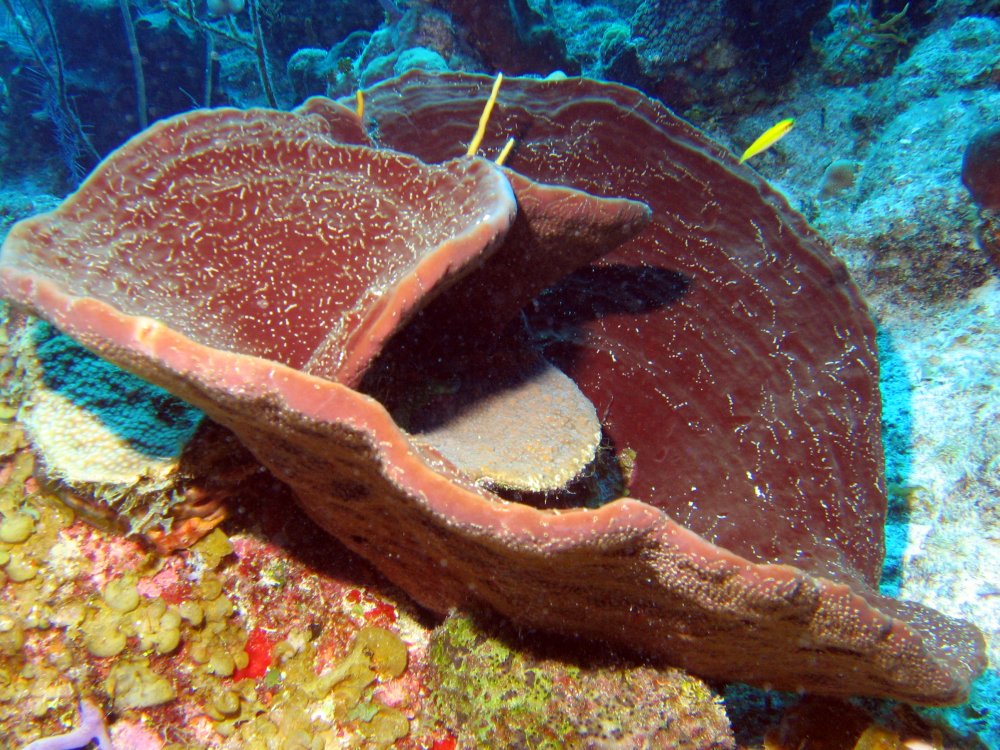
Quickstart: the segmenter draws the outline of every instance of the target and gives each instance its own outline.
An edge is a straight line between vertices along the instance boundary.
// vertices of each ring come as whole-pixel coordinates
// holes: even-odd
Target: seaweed
[[[7,17],[0,24],[0,39],[11,44],[15,52],[34,61],[33,71],[39,76],[41,84],[37,92],[46,114],[54,126],[56,138],[64,160],[74,178],[79,182],[87,170],[86,161],[99,162],[100,156],[87,133],[67,86],[66,69],[55,26],[54,18],[46,0],[0,0],[0,5],[6,12]]]

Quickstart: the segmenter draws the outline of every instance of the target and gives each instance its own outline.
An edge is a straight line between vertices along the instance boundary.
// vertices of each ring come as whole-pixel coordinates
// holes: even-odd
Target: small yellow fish
[[[791,130],[795,122],[795,118],[789,118],[781,121],[772,126],[756,139],[746,150],[742,155],[739,161],[741,164],[753,156],[769,148]]]

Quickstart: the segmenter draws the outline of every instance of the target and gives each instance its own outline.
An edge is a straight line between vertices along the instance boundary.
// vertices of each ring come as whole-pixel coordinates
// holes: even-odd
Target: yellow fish
[[[791,130],[795,122],[795,118],[789,118],[781,121],[772,126],[756,139],[744,152],[738,162],[742,163],[753,156],[769,148]]]

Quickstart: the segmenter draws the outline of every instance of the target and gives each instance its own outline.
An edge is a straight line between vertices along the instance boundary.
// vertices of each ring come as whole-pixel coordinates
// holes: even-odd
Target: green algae
[[[564,720],[550,726],[549,706],[553,696],[552,680],[545,671],[531,668],[525,659],[500,640],[477,629],[471,618],[451,616],[432,638],[429,654],[435,677],[432,702],[442,723],[449,727],[463,727],[464,733],[481,746],[502,735],[504,730],[517,727],[526,745],[542,749],[562,747],[573,726]]]
[[[397,634],[384,629],[368,626],[357,632],[346,655],[316,674],[313,638],[306,632],[294,632],[274,647],[275,666],[268,672],[264,682],[272,689],[268,711],[253,717],[235,732],[243,747],[253,750],[267,747],[272,738],[281,737],[304,748],[338,746],[342,744],[341,732],[349,732],[354,738],[353,747],[377,750],[390,747],[410,731],[409,720],[400,710],[385,705],[375,697],[374,689],[378,683],[399,677],[406,668],[405,646]]]
[[[215,528],[191,547],[192,551],[200,555],[206,568],[212,570],[217,569],[223,560],[233,552],[233,546],[226,534],[221,529]]]
[[[103,696],[121,712],[149,709],[174,701],[181,688],[210,706],[225,689],[221,679],[195,657],[203,651],[209,659],[227,658],[235,664],[247,657],[242,647],[247,635],[235,617],[233,604],[223,594],[223,583],[208,570],[180,606],[139,593],[137,583],[160,569],[156,557],[140,555],[128,574],[110,578],[100,589],[88,581],[92,565],[78,544],[60,538],[59,533],[72,518],[55,499],[39,493],[27,494],[25,486],[34,462],[26,451],[8,459],[9,481],[4,487],[0,508],[9,515],[11,507],[31,512],[35,522],[32,535],[20,542],[0,542],[0,552],[7,557],[3,574],[8,584],[0,589],[3,616],[0,620],[0,704],[16,704],[22,716],[48,717],[74,703],[80,692]],[[224,718],[231,723],[254,716],[252,708]],[[32,576],[15,575],[14,564],[32,567]],[[30,655],[44,642],[45,662],[40,663]],[[11,728],[0,721],[0,745]],[[156,657],[177,654],[169,663]]]
[[[429,717],[456,735],[462,747],[520,748],[531,747],[543,750],[605,746],[695,748],[732,746],[731,730],[719,697],[703,682],[676,669],[660,669],[611,660],[597,664],[581,663],[563,657],[543,656],[515,640],[486,628],[468,616],[452,614],[432,634],[429,650],[431,708]]]
[[[361,629],[355,637],[348,659],[359,661],[367,666],[380,678],[395,678],[401,676],[407,667],[408,653],[405,645],[396,634],[383,628],[369,626]]]
[[[105,688],[118,710],[145,708],[161,705],[175,699],[177,694],[169,680],[154,671],[146,659],[139,659],[132,661],[123,661],[116,664],[110,671],[104,683]]]

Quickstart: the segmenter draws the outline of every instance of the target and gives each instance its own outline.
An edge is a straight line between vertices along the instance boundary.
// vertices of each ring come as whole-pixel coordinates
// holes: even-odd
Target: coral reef
[[[908,599],[929,602],[977,622],[987,634],[992,664],[999,660],[996,591],[1000,589],[1000,564],[995,543],[997,445],[995,388],[998,286],[996,280],[996,223],[972,201],[960,178],[962,156],[972,135],[996,118],[1000,29],[994,17],[962,16],[973,10],[971,3],[936,3],[934,18],[913,41],[912,51],[884,78],[855,86],[827,87],[806,71],[790,98],[729,126],[740,135],[732,142],[743,145],[777,119],[798,114],[796,130],[759,159],[754,166],[773,180],[833,243],[862,287],[879,325],[887,473],[890,492],[885,590]],[[936,721],[946,716],[964,733],[978,733],[989,748],[1000,731],[995,706],[1000,695],[992,671],[978,683],[970,706],[934,716]],[[860,164],[855,186],[836,198],[817,201],[823,169],[840,158]]]
[[[630,21],[640,71],[643,76],[658,82],[670,74],[680,77],[677,72],[683,64],[704,53],[708,46],[715,43],[724,27],[723,0],[708,2],[673,3],[662,0],[642,0]]]
[[[188,558],[159,559],[71,520],[72,514],[51,498],[27,501],[36,524],[24,541],[8,533],[0,545],[4,559],[0,629],[3,720],[0,744],[17,747],[35,738],[61,734],[60,721],[77,726],[70,738],[96,731],[86,712],[82,722],[75,722],[75,696],[80,692],[94,696],[85,703],[103,717],[104,705],[114,709],[110,732],[116,747],[141,748],[186,747],[271,748],[297,742],[303,747],[332,747],[348,739],[354,747],[385,748],[408,734],[414,684],[407,674],[407,650],[396,631],[396,609],[354,589],[324,580],[249,537],[231,541],[219,532],[198,544]],[[329,596],[331,608],[322,622],[310,611],[318,596]],[[391,695],[379,699],[380,685],[394,685]],[[248,635],[244,618],[249,615],[258,623]],[[25,471],[16,465],[10,478],[17,482]],[[268,634],[263,655],[259,644],[261,631]]]
[[[996,372],[1000,214],[983,206],[991,171],[981,166],[975,194],[964,187],[961,163],[974,134],[995,124],[1000,73],[996,0],[837,0],[830,2],[661,3],[639,0],[528,0],[514,3],[300,0],[182,2],[180,16],[155,3],[9,0],[0,5],[0,232],[12,222],[54,207],[97,157],[83,157],[81,134],[105,154],[140,129],[142,110],[153,120],[201,105],[262,105],[261,60],[267,67],[278,106],[288,107],[314,94],[345,96],[407,70],[549,73],[558,70],[638,84],[739,150],[776,121],[795,116],[796,131],[752,162],[834,242],[864,291],[878,325],[888,503],[882,594],[917,601],[974,622],[986,633],[991,663],[1000,662],[998,617]],[[580,648],[538,652],[544,638],[499,637],[489,622],[460,627],[452,617],[434,635],[373,572],[300,516],[286,491],[217,424],[197,434],[178,463],[179,435],[131,454],[131,477],[152,459],[160,478],[125,479],[119,450],[85,450],[91,435],[107,447],[108,427],[126,423],[130,407],[161,437],[157,411],[178,427],[177,402],[102,363],[66,339],[1,308],[0,346],[18,349],[0,360],[0,477],[0,747],[20,748],[32,740],[85,743],[95,721],[105,718],[118,750],[379,746],[403,727],[392,707],[409,719],[409,733],[394,746],[441,749],[478,745],[448,711],[460,704],[471,728],[509,720],[536,728],[519,709],[553,686],[560,699],[546,705],[553,718],[633,686],[638,719],[656,716],[657,679],[673,673],[628,661],[599,686],[569,678],[598,671]],[[722,692],[740,750],[992,749],[1000,736],[1000,683],[990,671],[974,683],[968,703],[954,709],[918,709],[888,702],[819,700],[730,685]],[[370,624],[401,634],[409,655],[405,672],[365,686],[353,708],[331,696],[356,695],[350,678],[337,685],[316,678],[352,661],[351,637]],[[577,486],[575,500],[544,493],[505,491],[508,501],[596,506],[643,480],[643,452],[603,440],[596,453],[609,480]],[[462,702],[486,684],[428,662],[428,638],[443,644],[460,629],[477,658],[525,669],[517,683],[498,673],[488,689],[509,699],[478,706]],[[408,426],[423,426],[469,378],[436,376],[396,405],[395,416]],[[630,311],[649,304],[651,284],[668,299],[683,286],[647,275],[617,278]],[[47,390],[39,351],[67,371],[58,390]],[[226,40],[231,23],[246,37],[256,10],[261,45]],[[71,473],[116,470],[119,482],[73,481]],[[383,120],[377,101],[369,101],[367,128],[377,140]],[[446,127],[459,154],[472,129]],[[573,162],[575,146],[554,146],[548,158]],[[403,144],[408,151],[442,125],[433,122]],[[633,722],[616,736],[640,743],[644,732]],[[47,442],[71,460],[58,471]],[[202,640],[221,626],[228,640],[206,642]],[[444,684],[457,701],[439,705]],[[172,695],[158,706],[126,707]],[[82,462],[65,448],[84,445]],[[122,29],[130,18],[135,48]],[[599,315],[622,314],[606,302]],[[59,435],[63,417],[76,427]]]
[[[962,155],[972,135],[990,122],[1000,102],[994,83],[996,60],[1000,58],[1000,26],[995,19],[971,17],[926,35],[888,77],[850,87],[804,91],[795,109],[809,114],[798,120],[795,132],[760,158],[756,166],[792,192],[804,212],[840,251],[869,300],[887,298],[902,306],[917,300],[939,303],[960,297],[981,285],[996,272],[989,217],[981,217],[961,182]],[[858,164],[854,188],[836,200],[818,200],[823,170],[835,161],[847,159]],[[747,143],[764,127],[790,114],[785,103],[739,125]]]

